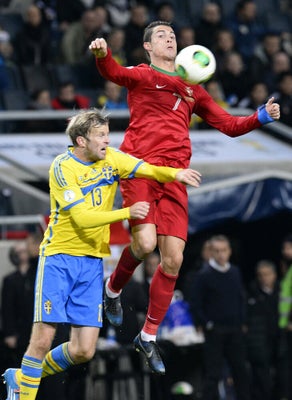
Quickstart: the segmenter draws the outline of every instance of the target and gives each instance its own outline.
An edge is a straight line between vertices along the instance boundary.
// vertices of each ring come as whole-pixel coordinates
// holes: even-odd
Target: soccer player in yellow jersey
[[[109,223],[128,219],[143,219],[148,215],[149,203],[142,201],[137,202],[127,208],[112,210],[116,191],[119,179],[138,177],[154,179],[162,183],[175,180],[196,187],[200,185],[200,173],[191,169],[178,169],[167,167],[158,167],[109,147],[109,124],[107,116],[103,112],[95,109],[80,112],[71,119],[67,127],[66,131],[72,142],[67,152],[56,157],[50,168],[49,176],[51,211],[49,224],[40,247],[35,293],[34,321],[29,346],[22,360],[21,369],[8,368],[3,375],[7,388],[7,400],[34,400],[37,394],[41,378],[63,371],[73,365],[89,361],[94,356],[100,328],[102,324],[103,266],[102,259],[110,254],[109,245]],[[70,341],[50,350],[58,323],[70,323],[71,332]]]

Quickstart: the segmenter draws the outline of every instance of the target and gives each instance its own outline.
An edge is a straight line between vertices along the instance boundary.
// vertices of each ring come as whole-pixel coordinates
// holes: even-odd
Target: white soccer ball
[[[214,56],[212,52],[207,48],[203,46],[195,44],[184,48],[177,55],[175,61],[175,67],[176,71],[180,77],[184,80],[189,83],[194,84],[202,83],[207,81],[211,78],[214,73],[216,69],[216,61]]]

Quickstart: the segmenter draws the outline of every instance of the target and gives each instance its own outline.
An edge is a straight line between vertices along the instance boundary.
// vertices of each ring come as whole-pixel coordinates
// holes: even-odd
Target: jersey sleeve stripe
[[[134,178],[135,174],[137,170],[144,162],[143,160],[142,160],[138,162],[133,170],[129,175],[128,178],[130,179]]]

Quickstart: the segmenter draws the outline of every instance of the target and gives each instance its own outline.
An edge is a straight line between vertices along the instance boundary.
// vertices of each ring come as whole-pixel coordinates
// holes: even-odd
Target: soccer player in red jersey
[[[113,58],[104,38],[98,38],[91,42],[89,48],[96,58],[97,69],[104,78],[128,89],[128,103],[130,114],[130,121],[120,149],[153,164],[183,168],[189,167],[191,155],[191,146],[189,134],[189,126],[191,115],[195,113],[216,129],[232,137],[236,137],[280,118],[280,106],[271,98],[252,115],[243,117],[233,116],[219,106],[200,85],[192,85],[185,82],[176,74],[174,63],[177,52],[176,38],[170,23],[162,21],[154,21],[145,29],[143,46],[150,60],[150,65],[142,64],[132,67],[121,67]],[[161,255],[161,261],[153,277],[150,288],[150,299],[146,319],[142,330],[134,340],[135,349],[144,353],[151,369],[158,374],[165,374],[165,368],[156,343],[157,328],[163,319],[171,301],[175,285],[182,262],[188,226],[188,203],[186,187],[178,182],[163,184],[142,179],[121,180],[121,189],[125,207],[143,199],[151,204],[150,211],[145,219],[130,221],[133,240],[130,246],[124,249],[116,269],[106,282],[104,298],[105,314],[111,323],[118,326],[122,323],[122,310],[120,300],[120,292],[131,277],[135,269],[148,254],[158,245]]]

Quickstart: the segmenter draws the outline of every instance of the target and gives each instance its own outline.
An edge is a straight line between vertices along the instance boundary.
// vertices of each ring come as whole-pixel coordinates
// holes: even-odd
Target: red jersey
[[[112,58],[110,49],[105,58],[96,58],[96,64],[100,73],[105,79],[110,80],[128,89],[128,105],[130,113],[130,122],[121,145],[121,150],[155,165],[162,165],[183,168],[188,168],[191,156],[191,145],[189,135],[189,125],[193,112],[201,117],[210,125],[228,135],[234,137],[242,135],[261,126],[256,112],[250,116],[244,117],[233,116],[228,113],[217,104],[201,85],[191,85],[183,81],[176,73],[172,73],[159,69],[152,65],[143,64],[133,67],[124,67],[120,65]]]

